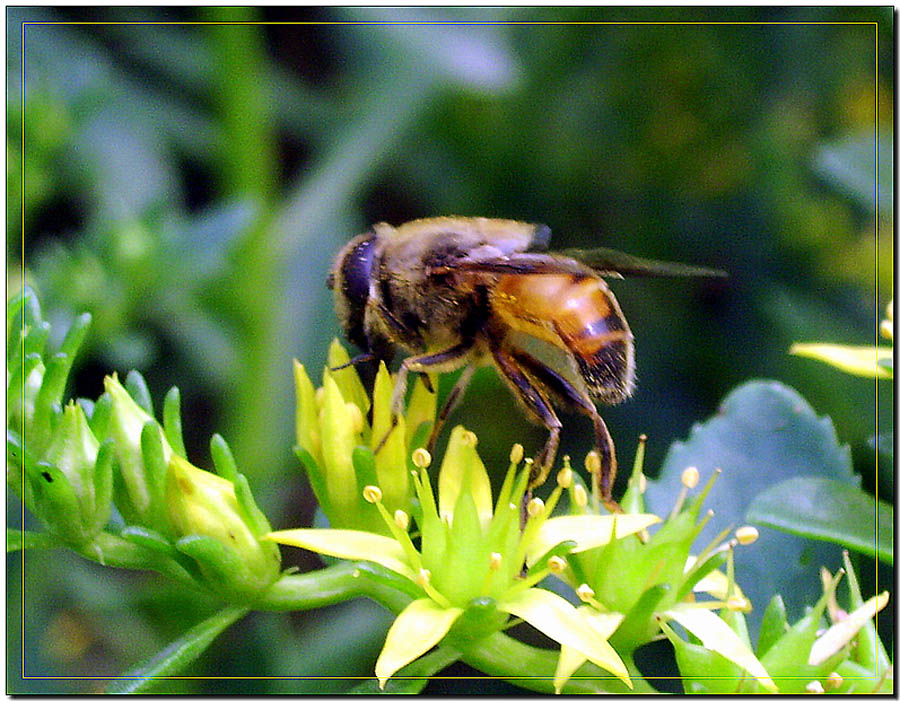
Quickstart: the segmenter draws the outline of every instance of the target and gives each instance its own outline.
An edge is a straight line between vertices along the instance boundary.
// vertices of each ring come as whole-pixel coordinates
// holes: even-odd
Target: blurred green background
[[[640,255],[725,268],[728,280],[616,280],[611,284],[635,333],[638,385],[633,399],[603,412],[626,466],[642,433],[648,434],[647,472],[653,476],[671,443],[712,412],[731,387],[753,377],[775,378],[799,390],[818,413],[830,415],[866,487],[893,501],[893,462],[878,463],[871,436],[893,431],[891,386],[865,381],[786,353],[793,341],[873,344],[893,286],[893,9],[849,8],[691,8],[281,9],[199,8],[7,9],[7,292],[32,284],[58,332],[79,312],[90,311],[94,319],[70,393],[95,398],[106,373],[140,369],[158,402],[172,383],[181,387],[188,454],[196,465],[209,466],[208,439],[215,430],[225,436],[275,528],[310,524],[315,504],[292,450],[292,356],[317,375],[337,326],[324,278],[337,248],[372,223],[446,214],[504,217],[547,223],[558,247],[603,245]],[[8,692],[92,692],[105,682],[82,677],[114,675],[152,654],[213,610],[214,603],[150,575],[101,569],[64,551],[27,552],[24,576],[18,554],[7,561]],[[372,603],[361,601],[300,615],[253,614],[222,636],[187,673],[199,676],[369,676],[390,618]],[[545,434],[527,423],[492,370],[480,370],[455,419],[478,433],[485,463],[501,472],[513,441],[535,452]],[[162,692],[340,692],[353,680],[212,680],[165,681]],[[566,420],[561,451],[580,458],[591,445],[587,419]],[[758,491],[778,480],[778,465],[760,465]],[[573,24],[421,24],[464,20],[569,23]],[[315,559],[288,552],[287,564],[315,567]],[[8,497],[7,520],[18,524],[20,504]],[[273,24],[197,24],[213,20],[265,21]],[[432,694],[461,687],[433,681]],[[486,680],[480,692],[511,689]]]

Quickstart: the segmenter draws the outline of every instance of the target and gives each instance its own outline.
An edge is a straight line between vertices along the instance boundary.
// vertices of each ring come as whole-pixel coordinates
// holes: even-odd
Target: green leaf
[[[890,504],[876,499],[859,488],[852,488],[843,482],[817,477],[796,477],[772,486],[754,499],[747,511],[747,518],[751,522],[809,538],[837,543],[879,559],[889,564],[893,564],[893,510]]]
[[[779,595],[775,595],[771,600],[766,608],[761,625],[757,647],[757,653],[762,657],[772,646],[789,628],[783,598]]]
[[[839,443],[829,417],[818,417],[806,401],[793,389],[774,381],[755,380],[740,385],[724,399],[715,415],[692,428],[688,440],[675,442],[668,451],[658,480],[650,480],[645,495],[650,512],[669,513],[681,488],[681,472],[689,466],[696,466],[704,482],[718,467],[722,472],[704,505],[714,511],[714,516],[693,545],[698,549],[704,547],[716,533],[728,526],[739,526],[746,522],[749,505],[758,494],[777,482],[796,476],[823,477],[856,487],[859,478],[853,474],[849,448]],[[752,631],[758,630],[764,603],[780,592],[790,613],[799,614],[803,606],[819,596],[818,567],[825,566],[834,572],[840,565],[840,547],[831,544],[813,541],[763,527],[757,544],[735,549],[735,565],[744,594],[757,605],[747,619]]]
[[[206,649],[220,633],[247,613],[249,609],[242,607],[227,607],[195,626],[144,663],[130,670],[108,685],[105,693],[114,694],[139,693],[147,691],[160,679],[178,675]]]
[[[387,694],[416,694],[421,693],[430,678],[436,675],[443,669],[459,659],[463,653],[448,646],[434,648],[435,649],[407,665],[400,677],[390,678],[382,691],[376,678],[364,681],[350,689],[347,693],[371,695],[382,693]]]
[[[816,152],[813,161],[813,166],[817,173],[836,189],[851,197],[874,215],[877,196],[879,214],[889,218],[892,212],[892,185],[890,177],[878,179],[875,171],[887,174],[892,171],[892,150],[883,144],[891,144],[893,140],[889,133],[878,133],[879,152],[876,157],[876,136],[871,133],[848,134],[835,141],[823,143]],[[877,183],[879,192],[872,186]]]

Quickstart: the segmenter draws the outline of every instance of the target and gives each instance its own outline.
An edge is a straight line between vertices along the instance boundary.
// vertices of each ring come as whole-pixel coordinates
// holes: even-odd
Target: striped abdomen
[[[600,277],[565,274],[519,274],[501,276],[491,294],[491,305],[493,312],[512,328],[552,344],[568,352],[575,359],[590,391],[606,403],[620,402],[631,394],[634,374],[632,334],[618,304],[605,282]]]

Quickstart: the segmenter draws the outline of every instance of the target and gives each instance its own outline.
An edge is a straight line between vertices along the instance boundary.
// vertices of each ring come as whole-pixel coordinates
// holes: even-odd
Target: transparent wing
[[[576,260],[591,268],[601,275],[615,277],[669,277],[673,276],[698,277],[728,277],[727,271],[677,262],[650,260],[612,249],[604,248],[594,248],[590,249],[563,249],[552,253]]]

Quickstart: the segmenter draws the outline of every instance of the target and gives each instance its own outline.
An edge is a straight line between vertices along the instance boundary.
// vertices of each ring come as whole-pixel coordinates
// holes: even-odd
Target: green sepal
[[[22,309],[27,295],[33,294],[28,287],[19,292],[7,301],[7,314],[8,336],[11,329],[21,328],[23,321],[19,313]]]
[[[165,396],[163,406],[163,427],[166,438],[173,451],[181,457],[186,459],[186,452],[183,440],[180,401],[180,392],[178,388],[173,385]]]
[[[271,526],[265,515],[258,507],[253,497],[247,478],[239,472],[233,482],[236,500],[242,513],[243,519],[253,534],[257,539],[271,531]],[[269,548],[269,541],[261,541],[261,547]],[[272,544],[273,548],[277,550],[277,546]]]
[[[128,393],[137,405],[152,417],[154,415],[151,396],[146,382],[141,373],[136,370],[130,370],[126,377],[125,387]]]
[[[150,550],[171,556],[175,556],[179,554],[172,542],[167,539],[164,535],[154,530],[140,526],[128,526],[119,531],[118,535],[125,540]]]
[[[94,404],[93,411],[89,418],[88,423],[91,430],[100,442],[108,438],[110,416],[113,408],[112,398],[105,392]]]
[[[357,480],[357,484],[361,489],[366,486],[370,485],[379,486],[376,469],[375,455],[372,449],[367,446],[361,445],[357,445],[353,450],[351,458]]]
[[[8,423],[11,416],[16,415],[13,409],[20,408],[19,417],[24,420],[25,416],[24,397],[25,381],[31,373],[41,362],[41,356],[36,353],[32,353],[25,356],[22,362],[18,362],[14,365],[8,366],[13,368],[7,387],[7,413]]]
[[[776,641],[772,645],[764,655],[759,659],[781,692],[791,694],[803,694],[806,690],[806,685],[813,679],[824,679],[843,659],[843,655],[834,655],[820,665],[814,666],[808,664],[811,647],[816,639],[827,595],[823,595],[813,609],[796,623]]]
[[[448,645],[458,650],[466,650],[483,638],[500,630],[509,619],[509,614],[498,609],[496,600],[489,596],[481,596],[473,599],[469,602],[464,612],[456,622],[440,645]]]
[[[294,453],[300,461],[304,468],[308,479],[318,502],[324,513],[331,513],[332,508],[328,493],[323,470],[318,464],[312,454],[306,449],[299,446],[294,446]]]
[[[445,554],[438,569],[432,569],[434,586],[455,605],[468,601],[479,593],[488,572],[489,558],[486,551],[478,513],[475,502],[470,491],[467,489],[460,493],[456,501]]]
[[[780,594],[776,594],[769,602],[764,613],[759,632],[757,648],[757,655],[762,658],[777,640],[789,629],[784,601]]]
[[[53,424],[52,419],[54,405],[59,406],[72,360],[63,353],[56,353],[45,362],[45,370],[43,380],[35,402],[34,414],[29,439],[37,452],[43,453],[50,441]]]
[[[695,585],[706,576],[723,565],[727,558],[726,552],[719,552],[706,559],[700,566],[692,569],[688,572],[686,577],[681,583],[675,598],[676,601],[681,601],[692,592]]]
[[[685,641],[665,622],[660,622],[661,629],[673,646],[680,676],[685,694],[733,694],[737,692],[739,684],[747,675],[743,669],[720,654],[697,643]]]
[[[92,319],[90,313],[83,313],[75,318],[69,328],[64,338],[60,347],[60,351],[66,354],[69,358],[74,359],[90,327]]]
[[[52,533],[68,543],[80,544],[89,539],[83,528],[81,517],[81,508],[77,495],[65,474],[55,466],[40,462],[33,466],[26,465],[26,474],[32,489],[36,513]]]
[[[610,638],[609,642],[620,654],[629,653],[648,640],[655,634],[659,625],[653,616],[663,598],[670,592],[671,588],[670,584],[658,584],[644,591],[628,612],[622,622]]]
[[[215,432],[210,441],[210,451],[216,473],[221,477],[230,481],[234,482],[238,474],[237,466],[231,450],[224,438],[219,434]]]
[[[851,657],[856,662],[868,668],[874,674],[881,674],[893,664],[877,632],[874,622],[870,619],[857,634],[857,646]],[[848,551],[843,551],[843,560],[850,592],[850,610],[854,610],[863,605],[863,599],[857,578]]]
[[[109,439],[100,445],[95,462],[93,473],[94,501],[95,509],[92,526],[94,530],[99,530],[108,522],[111,514],[113,491],[113,476],[115,461],[115,448],[113,440]]]
[[[197,534],[182,537],[175,542],[175,549],[196,561],[202,572],[205,581],[222,594],[244,596],[254,592],[256,582],[250,575],[238,554],[214,538]]]
[[[26,333],[23,351],[25,355],[36,353],[43,356],[44,349],[51,330],[49,322],[38,321],[28,329]]]
[[[165,491],[166,473],[168,468],[163,447],[163,436],[161,428],[154,419],[145,423],[141,432],[141,453],[143,460],[146,483],[150,499],[150,510],[156,523],[157,510],[161,515],[165,500]]]

